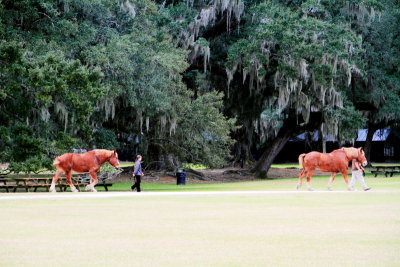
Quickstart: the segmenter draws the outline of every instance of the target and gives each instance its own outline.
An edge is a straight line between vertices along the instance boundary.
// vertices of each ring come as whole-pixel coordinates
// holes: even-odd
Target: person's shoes
[[[367,191],[371,189],[370,187],[366,188],[365,187],[364,191]]]

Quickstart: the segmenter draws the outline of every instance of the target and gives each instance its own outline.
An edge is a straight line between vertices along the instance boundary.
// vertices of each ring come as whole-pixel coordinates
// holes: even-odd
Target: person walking
[[[134,175],[135,182],[131,187],[131,189],[133,192],[136,187],[137,191],[137,192],[141,192],[141,188],[140,185],[141,181],[141,177],[145,175],[144,174],[142,171],[141,163],[142,159],[142,157],[141,155],[137,155],[134,167],[133,177]]]
[[[358,180],[364,191],[367,191],[371,189],[371,188],[366,185],[363,175],[364,168],[361,165],[356,159],[353,159],[352,162],[352,176],[349,187],[352,191],[354,190],[354,186],[357,180]]]

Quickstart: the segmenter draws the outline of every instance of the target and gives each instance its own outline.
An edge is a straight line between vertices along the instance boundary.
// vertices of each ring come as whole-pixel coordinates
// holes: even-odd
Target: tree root
[[[238,174],[242,176],[251,175],[251,171],[249,170],[227,170],[222,173],[225,175],[234,174]]]

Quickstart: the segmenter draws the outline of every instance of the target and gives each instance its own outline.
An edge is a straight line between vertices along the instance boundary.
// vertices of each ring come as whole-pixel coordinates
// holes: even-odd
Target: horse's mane
[[[343,147],[343,148],[332,151],[335,152],[343,152],[345,153],[347,158],[349,159],[353,159],[358,157],[359,153],[359,149],[352,147]]]
[[[94,150],[97,155],[104,155],[108,156],[112,154],[114,151],[110,150],[102,149],[96,149]]]

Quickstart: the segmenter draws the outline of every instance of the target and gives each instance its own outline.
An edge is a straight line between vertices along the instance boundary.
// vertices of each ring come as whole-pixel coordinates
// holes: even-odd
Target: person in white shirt
[[[357,180],[358,180],[364,191],[367,191],[371,189],[371,188],[366,185],[363,175],[364,168],[361,165],[356,159],[353,159],[352,162],[352,177],[349,186],[350,190],[354,191],[354,186]]]

